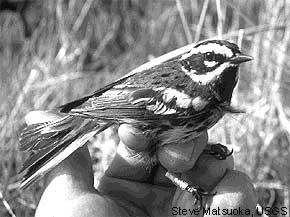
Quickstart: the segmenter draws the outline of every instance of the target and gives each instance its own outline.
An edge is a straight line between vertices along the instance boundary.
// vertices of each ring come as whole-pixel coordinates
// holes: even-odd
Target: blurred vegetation
[[[0,184],[0,197],[9,204],[0,203],[0,216],[10,216],[8,204],[16,216],[33,216],[41,191],[42,181],[25,191],[21,191],[17,188],[21,177],[17,173],[26,156],[17,150],[19,133],[24,126],[24,117],[29,111],[50,109],[91,92],[118,78],[148,60],[190,43],[213,37],[220,37],[231,40],[239,44],[244,52],[253,56],[255,60],[241,67],[240,81],[233,97],[233,105],[246,110],[246,114],[228,115],[216,126],[210,130],[210,140],[231,144],[235,151],[235,166],[249,175],[257,187],[261,206],[289,206],[290,165],[289,150],[290,115],[289,102],[289,76],[290,56],[288,51],[290,39],[290,2],[283,0],[246,0],[242,1],[234,0],[223,1],[217,0],[170,0],[166,1],[148,0],[52,0],[48,1],[40,0],[31,1],[11,0],[15,4],[27,3],[24,8],[12,10],[1,5],[0,12]],[[112,156],[118,140],[113,129],[99,136],[90,147],[93,154],[96,182]]]

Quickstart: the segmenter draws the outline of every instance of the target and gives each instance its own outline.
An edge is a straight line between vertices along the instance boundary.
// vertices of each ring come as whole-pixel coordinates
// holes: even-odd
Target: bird
[[[141,130],[149,137],[155,139],[148,151],[148,156],[158,162],[156,155],[150,151],[168,145],[191,140],[213,126],[227,113],[234,113],[240,111],[231,106],[231,100],[234,89],[238,81],[239,64],[254,59],[250,56],[242,53],[237,45],[227,40],[217,40],[209,39],[194,44],[190,50],[156,66],[136,73],[130,73],[87,96],[60,106],[53,110],[61,117],[57,120],[29,125],[23,129],[19,141],[19,149],[30,153],[20,172],[24,173],[20,188],[26,188],[36,181],[85,143],[93,136],[114,125],[129,124]]]

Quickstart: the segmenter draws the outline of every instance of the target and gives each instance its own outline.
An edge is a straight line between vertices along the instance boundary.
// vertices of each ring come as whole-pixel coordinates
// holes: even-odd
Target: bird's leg
[[[184,190],[190,193],[194,196],[195,200],[194,205],[198,204],[198,209],[201,210],[203,206],[203,197],[206,196],[213,196],[217,193],[210,193],[202,189],[201,187],[197,186],[193,186],[183,180],[175,174],[171,172],[167,171],[165,175],[172,183],[183,190]]]
[[[204,153],[212,155],[217,159],[220,160],[224,160],[228,157],[233,154],[233,149],[230,151],[228,150],[226,146],[219,144],[221,143],[217,143],[215,144],[210,144],[210,145],[209,149],[206,149],[202,152]]]

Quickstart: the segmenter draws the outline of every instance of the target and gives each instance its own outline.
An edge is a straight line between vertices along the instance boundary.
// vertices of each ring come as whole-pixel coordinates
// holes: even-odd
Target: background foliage
[[[87,94],[118,78],[146,61],[187,44],[211,37],[222,37],[238,43],[246,53],[251,55],[256,59],[241,68],[240,81],[233,98],[233,105],[245,109],[246,114],[226,116],[219,124],[210,131],[210,140],[231,144],[235,151],[236,168],[245,172],[251,177],[257,188],[261,206],[289,206],[290,165],[289,150],[290,115],[289,102],[289,82],[290,2],[283,0],[246,0],[242,1],[234,0],[223,1],[217,0],[126,0],[122,1],[112,0],[40,0],[30,1],[13,0],[0,2],[0,156],[0,216],[13,216],[9,211],[9,206],[16,216],[32,216],[39,199],[42,181],[25,191],[19,191],[18,186],[21,176],[17,174],[26,155],[18,151],[18,136],[24,125],[23,116],[32,110],[46,110]],[[96,182],[107,165],[114,152],[118,140],[112,128],[96,138],[89,147],[93,155]],[[14,3],[15,8],[6,7]]]

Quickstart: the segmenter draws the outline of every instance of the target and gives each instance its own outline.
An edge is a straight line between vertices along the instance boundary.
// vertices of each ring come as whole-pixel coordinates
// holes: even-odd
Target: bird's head
[[[198,83],[199,85],[210,86],[219,96],[221,101],[230,102],[233,90],[237,82],[238,78],[238,68],[241,63],[252,60],[252,57],[241,53],[239,47],[235,44],[225,40],[208,40],[197,44],[187,53],[181,56],[180,61],[182,68],[186,75],[190,77],[192,81]]]

